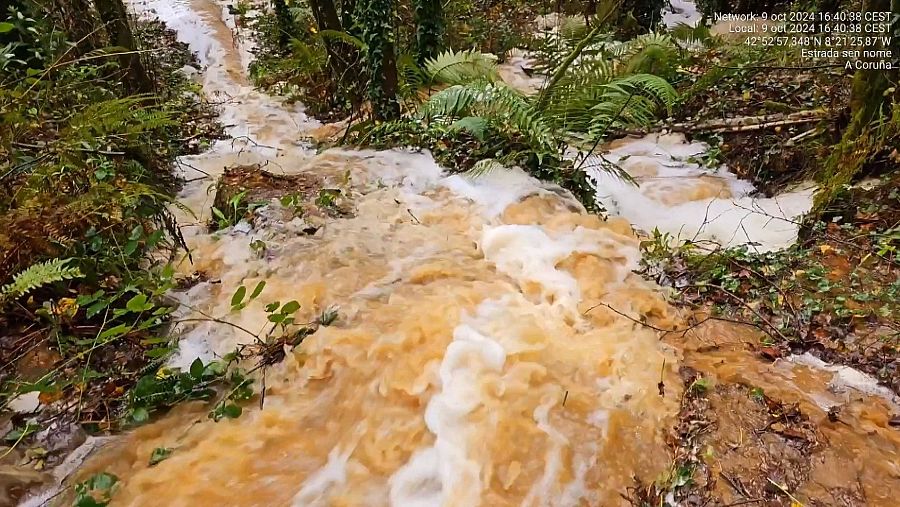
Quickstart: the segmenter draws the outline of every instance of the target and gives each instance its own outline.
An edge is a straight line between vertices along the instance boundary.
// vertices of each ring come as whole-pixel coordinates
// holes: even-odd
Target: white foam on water
[[[682,134],[653,134],[640,138],[632,138],[615,142],[604,156],[608,161],[618,165],[634,177],[638,184],[634,185],[600,168],[598,164],[585,164],[586,169],[597,181],[597,200],[609,213],[627,218],[639,229],[649,232],[656,228],[673,236],[673,242],[707,240],[726,247],[749,245],[752,250],[762,252],[786,248],[795,242],[799,229],[798,218],[810,210],[815,187],[808,184],[770,198],[751,196],[755,189],[750,183],[740,180],[725,167],[710,169],[689,161],[690,157],[702,154],[708,147],[702,143],[687,143]]]
[[[638,266],[640,254],[636,247],[627,245],[609,231],[576,227],[572,232],[551,234],[539,225],[509,225],[485,227],[479,245],[487,259],[495,264],[498,270],[513,278],[521,285],[531,282],[539,283],[543,289],[545,299],[567,311],[575,310],[581,298],[577,282],[571,274],[557,269],[556,265],[562,260],[576,252],[604,255],[612,248],[626,260],[620,269],[620,280]]]
[[[797,355],[792,355],[786,358],[788,362],[807,366],[814,369],[826,371],[833,374],[829,387],[834,394],[846,394],[853,391],[882,398],[896,408],[900,408],[900,397],[896,396],[890,389],[879,384],[878,380],[870,375],[849,366],[840,365],[828,363],[807,352]]]
[[[533,484],[522,504],[527,505],[548,505],[547,499],[554,498],[555,489],[562,466],[562,455],[563,448],[569,445],[568,439],[549,422],[549,412],[556,404],[556,399],[550,398],[540,405],[534,411],[533,416],[538,428],[546,434],[550,442],[544,458],[544,469],[540,480]]]
[[[467,319],[454,330],[453,338],[444,355],[439,369],[440,391],[429,400],[424,417],[428,428],[435,436],[435,445],[414,454],[408,463],[395,472],[389,480],[391,506],[478,505],[483,487],[480,464],[468,456],[472,433],[467,420],[468,415],[483,403],[483,385],[481,379],[485,372],[501,372],[506,360],[506,352],[498,342],[476,329],[478,317],[484,312],[480,308],[475,319]]]
[[[306,479],[298,492],[293,499],[293,507],[323,507],[327,505],[327,494],[330,489],[339,487],[347,483],[347,464],[353,449],[343,451],[336,447],[329,454],[327,463],[321,468]]]
[[[517,167],[511,168],[496,168],[478,176],[473,176],[466,174],[459,174],[448,177],[442,181],[441,185],[449,189],[461,197],[469,199],[483,207],[485,217],[490,218],[498,216],[509,206],[530,195],[548,195],[552,192],[547,189],[548,185],[527,174],[521,169]],[[573,201],[573,205],[581,207],[578,203]]]
[[[690,26],[696,26],[700,21],[703,15],[698,10],[695,2],[690,0],[670,0],[669,5],[664,8],[662,16],[663,24],[667,27],[672,28],[680,24],[684,24]]]

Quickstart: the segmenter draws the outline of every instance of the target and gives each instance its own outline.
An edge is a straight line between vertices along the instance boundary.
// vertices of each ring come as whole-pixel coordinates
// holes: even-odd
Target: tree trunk
[[[850,98],[851,116],[851,121],[845,133],[851,135],[858,135],[874,118],[883,108],[886,104],[884,93],[890,85],[889,76],[893,74],[888,70],[867,70],[856,70],[853,79]],[[863,5],[863,12],[890,11],[892,6],[892,0],[866,0]]]
[[[153,93],[153,83],[140,60],[139,54],[135,52],[136,44],[127,17],[127,13],[122,0],[95,0],[95,4],[101,20],[104,24],[111,44],[124,49],[123,54],[119,56],[120,65],[125,72],[125,83],[128,90],[133,93]]]
[[[348,70],[351,65],[358,60],[358,52],[356,48],[345,42],[325,37],[324,42],[328,56],[327,67],[334,83],[342,83],[348,91],[354,88],[352,81],[357,76],[349,75]],[[317,24],[320,31],[325,30],[344,32],[344,27],[333,0],[310,0],[310,6]]]
[[[342,24],[333,0],[310,0],[310,6],[318,26],[320,30],[329,30],[342,31]]]
[[[873,151],[877,151],[878,141],[873,134],[872,123],[891,101],[885,95],[891,82],[896,80],[897,69],[866,69],[856,70],[853,76],[850,99],[850,121],[842,134],[841,139],[827,160],[819,179],[822,186],[815,199],[813,213],[820,214],[845,185],[849,184],[860,171]],[[897,16],[900,3],[894,0],[864,0],[862,12],[889,11],[893,8]],[[860,49],[886,49],[870,47]]]
[[[361,21],[363,24],[364,40],[367,45],[367,51],[366,60],[369,71],[369,97],[372,107],[373,116],[378,120],[387,120],[399,117],[400,109],[397,99],[398,79],[394,41],[393,18],[393,8],[391,0],[365,0],[366,4],[362,11]]]
[[[442,34],[444,25],[443,16],[443,10],[441,0],[416,0],[415,5],[416,33],[416,43],[417,49],[416,58],[419,65],[424,65],[425,61],[431,58],[435,58],[438,54],[440,50]]]

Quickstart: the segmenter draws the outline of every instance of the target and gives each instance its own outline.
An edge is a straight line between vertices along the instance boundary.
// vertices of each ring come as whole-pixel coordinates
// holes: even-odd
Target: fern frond
[[[0,288],[0,302],[24,295],[33,290],[51,283],[83,276],[78,268],[67,266],[72,259],[54,259],[32,265],[14,276],[13,282]]]
[[[318,32],[321,37],[325,39],[333,39],[342,41],[357,48],[361,51],[366,51],[368,47],[362,40],[352,35],[342,31],[334,30],[322,30]]]
[[[480,140],[484,140],[485,134],[489,124],[488,120],[479,116],[468,116],[458,120],[451,125],[451,130],[461,130],[469,133]]]
[[[473,165],[474,166],[463,174],[470,179],[475,179],[486,175],[496,170],[503,170],[508,169],[503,164],[496,160],[491,158],[492,159],[486,159],[480,160]]]
[[[456,52],[449,50],[440,53],[436,58],[425,60],[425,73],[431,83],[463,84],[477,80],[497,81],[498,77],[495,57],[472,50],[467,50]]]

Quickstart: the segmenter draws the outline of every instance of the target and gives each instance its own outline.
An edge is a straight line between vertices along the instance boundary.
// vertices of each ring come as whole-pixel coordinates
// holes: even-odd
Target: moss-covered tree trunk
[[[393,8],[391,0],[363,0],[365,4],[361,11],[361,17],[359,21],[363,28],[363,37],[367,47],[366,61],[370,77],[369,94],[373,116],[378,120],[386,120],[398,117],[400,112],[399,104],[397,100],[398,79],[395,50],[393,22]]]
[[[95,5],[101,20],[104,24],[111,44],[124,49],[119,57],[120,65],[125,72],[125,85],[131,93],[153,93],[153,83],[144,67],[136,50],[136,45],[131,28],[128,21],[127,12],[122,0],[95,0]]]
[[[886,92],[897,77],[897,68],[892,69],[861,69],[855,71],[852,81],[850,100],[850,121],[842,134],[842,138],[826,162],[820,177],[821,188],[816,197],[814,209],[814,213],[821,213],[844,186],[850,183],[863,167],[873,150],[872,123],[885,109],[890,104],[890,97],[886,97]],[[900,13],[897,0],[864,0],[862,12],[894,11],[895,16]],[[886,49],[869,47],[864,49]]]
[[[417,49],[416,58],[419,65],[423,65],[426,60],[437,56],[441,48],[441,42],[444,25],[442,4],[440,0],[415,0],[416,41]]]

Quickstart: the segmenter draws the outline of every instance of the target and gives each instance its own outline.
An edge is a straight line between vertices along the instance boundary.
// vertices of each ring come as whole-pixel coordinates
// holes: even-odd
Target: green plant
[[[210,362],[205,364],[198,358],[192,362],[187,372],[173,371],[163,368],[152,374],[145,375],[138,380],[130,395],[127,419],[134,424],[142,424],[148,421],[152,413],[170,407],[187,400],[211,400],[216,394],[214,386],[225,379],[230,365],[228,360]]]
[[[236,403],[248,400],[253,396],[254,392],[252,388],[253,380],[247,377],[244,372],[238,369],[232,369],[227,376],[227,384],[230,388],[226,395],[219,401],[209,413],[209,417],[217,422],[224,418],[238,418],[242,413],[242,407]]]
[[[72,259],[54,259],[35,264],[14,276],[13,282],[0,288],[0,303],[12,298],[18,297],[42,286],[55,282],[84,276],[76,266],[70,266]]]
[[[73,507],[104,507],[108,505],[110,501],[118,480],[117,476],[105,472],[101,472],[80,483],[75,486],[75,498],[73,503]]]
[[[374,118],[384,120],[397,118],[401,112],[397,101],[398,81],[395,48],[395,33],[393,23],[393,5],[391,0],[360,0],[360,24],[362,28],[362,39],[366,47],[365,61],[369,78],[368,95]]]
[[[276,326],[281,328],[283,333],[290,326],[295,323],[294,315],[300,308],[300,304],[296,301],[292,300],[282,304],[278,302],[273,302],[267,305],[265,310],[268,315],[267,320]]]
[[[321,189],[318,194],[315,203],[318,207],[329,209],[334,209],[337,202],[337,198],[341,195],[341,191],[338,189]]]
[[[422,66],[428,59],[436,57],[440,49],[443,30],[444,26],[442,0],[414,0],[414,7],[416,22],[416,60]]]
[[[174,450],[175,449],[169,448],[155,448],[152,453],[148,465],[151,467],[169,458]]]
[[[212,214],[216,220],[215,224],[217,229],[222,229],[236,225],[241,220],[256,209],[265,205],[265,203],[257,202],[250,203],[245,199],[249,191],[245,190],[230,197],[226,202],[224,209],[220,209],[214,205],[211,209]]]
[[[234,312],[244,309],[246,306],[260,295],[265,287],[266,283],[264,280],[257,283],[252,292],[247,297],[247,291],[246,287],[242,285],[237,288],[233,294],[231,300],[231,310]]]

